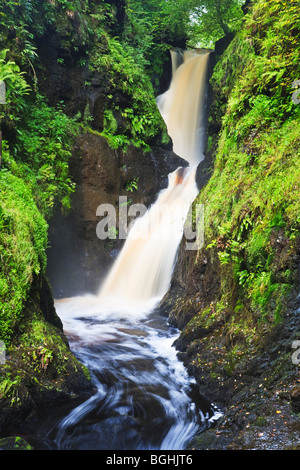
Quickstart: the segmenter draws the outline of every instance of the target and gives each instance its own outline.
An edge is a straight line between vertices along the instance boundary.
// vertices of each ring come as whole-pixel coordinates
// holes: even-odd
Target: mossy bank
[[[62,324],[55,311],[50,287],[45,273],[47,240],[47,223],[37,207],[31,192],[23,181],[9,172],[2,171],[0,175],[1,195],[1,339],[6,346],[0,366],[1,377],[0,388],[0,425],[1,433],[8,434],[21,425],[40,408],[47,407],[52,403],[71,399],[79,395],[93,392],[88,372],[71,354],[67,341],[62,331]]]

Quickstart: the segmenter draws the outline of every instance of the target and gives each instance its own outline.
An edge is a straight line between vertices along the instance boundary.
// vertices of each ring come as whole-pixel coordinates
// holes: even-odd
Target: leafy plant
[[[48,218],[56,205],[60,199],[64,209],[70,208],[70,195],[74,190],[74,185],[70,179],[68,161],[70,157],[73,139],[79,129],[77,124],[71,119],[66,116],[61,108],[55,109],[48,106],[45,100],[41,95],[37,95],[35,99],[31,100],[26,113],[20,117],[14,145],[10,150],[10,155],[3,155],[4,165],[17,175],[26,178],[33,192],[38,206]],[[19,166],[13,162],[20,162]]]
[[[244,3],[244,0],[193,0],[190,2],[191,6],[191,20],[189,28],[190,43],[194,46],[197,44],[201,47],[213,47],[215,42],[230,32],[236,32],[240,26],[243,15],[241,7]]]
[[[30,88],[24,76],[24,72],[21,72],[19,66],[14,61],[6,59],[8,51],[8,49],[0,50],[0,81],[5,81],[6,91],[5,102],[6,106],[1,106],[0,111],[0,124],[4,122],[13,124],[20,118],[19,115],[24,109],[25,105],[25,96],[29,94]]]
[[[153,88],[151,82],[144,69],[145,63],[142,53],[126,43],[122,43],[116,38],[111,38],[106,35],[106,49],[104,53],[97,48],[92,57],[90,67],[92,71],[97,70],[105,70],[109,80],[111,93],[110,100],[104,115],[104,126],[103,135],[108,138],[111,145],[115,148],[119,146],[125,146],[131,143],[139,147],[149,148],[148,142],[164,132],[165,126],[156,104]],[[126,107],[120,106],[119,93],[126,97]]]
[[[126,191],[132,192],[136,190],[138,190],[138,184],[139,178],[136,178],[132,180],[128,182],[127,181],[126,187]]]

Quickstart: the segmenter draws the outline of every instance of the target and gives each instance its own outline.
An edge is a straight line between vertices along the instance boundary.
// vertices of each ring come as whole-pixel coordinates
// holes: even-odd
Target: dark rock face
[[[294,413],[300,413],[300,385],[298,384],[292,389],[291,394],[291,403]]]
[[[201,308],[208,305],[218,297],[220,290],[220,286],[219,263],[217,259],[212,259],[211,252],[207,251],[200,252],[194,251],[186,251],[185,248],[186,241],[184,237],[179,248],[177,259],[172,278],[171,285],[169,290],[161,302],[161,308],[168,314],[170,323],[181,330]]]
[[[40,298],[40,308],[42,315],[47,323],[49,323],[55,327],[62,332],[63,330],[63,325],[61,320],[58,316],[55,309],[52,294],[51,287],[48,280],[45,276],[41,276],[41,279],[39,279],[38,289],[40,293],[39,300]]]
[[[37,41],[38,49],[42,64],[42,69],[39,73],[39,82],[41,90],[45,93],[52,105],[57,105],[60,101],[64,102],[66,113],[73,117],[79,113],[83,116],[87,109],[89,114],[93,117],[93,127],[97,130],[103,130],[103,115],[108,93],[106,76],[97,72],[91,73],[86,65],[80,65],[81,56],[70,52],[62,46],[62,38],[52,30]]]

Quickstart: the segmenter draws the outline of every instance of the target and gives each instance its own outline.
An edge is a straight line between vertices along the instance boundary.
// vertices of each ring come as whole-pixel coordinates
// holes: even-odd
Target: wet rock
[[[291,391],[291,402],[292,410],[296,413],[300,413],[300,386],[298,383]]]
[[[226,433],[226,435],[222,435],[218,430],[217,433],[214,429],[210,429],[206,431],[197,438],[196,438],[194,442],[191,442],[189,447],[192,449],[203,450],[226,450],[227,446],[231,441],[231,437],[229,433]]]
[[[168,316],[170,324],[182,330],[194,316],[198,312],[203,308],[210,305],[218,296],[220,291],[220,278],[219,274],[220,266],[218,260],[211,251],[205,251],[201,252],[194,250],[188,251],[185,249],[187,240],[183,237],[178,253],[177,260],[172,278],[171,285],[169,290],[160,303],[160,309]]]

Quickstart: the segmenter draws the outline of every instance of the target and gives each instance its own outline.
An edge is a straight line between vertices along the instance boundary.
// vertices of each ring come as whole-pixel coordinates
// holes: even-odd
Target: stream
[[[28,439],[36,449],[69,450],[184,450],[194,436],[208,428],[220,415],[216,408],[201,398],[194,381],[187,373],[183,365],[176,357],[176,351],[172,344],[178,335],[178,330],[169,326],[165,318],[155,310],[145,315],[135,311],[135,316],[129,322],[126,315],[120,317],[120,312],[105,314],[100,311],[96,314],[95,309],[87,315],[86,305],[96,300],[92,295],[66,301],[58,302],[57,308],[61,318],[73,352],[89,369],[96,392],[89,398],[68,411],[65,405],[46,415]]]

